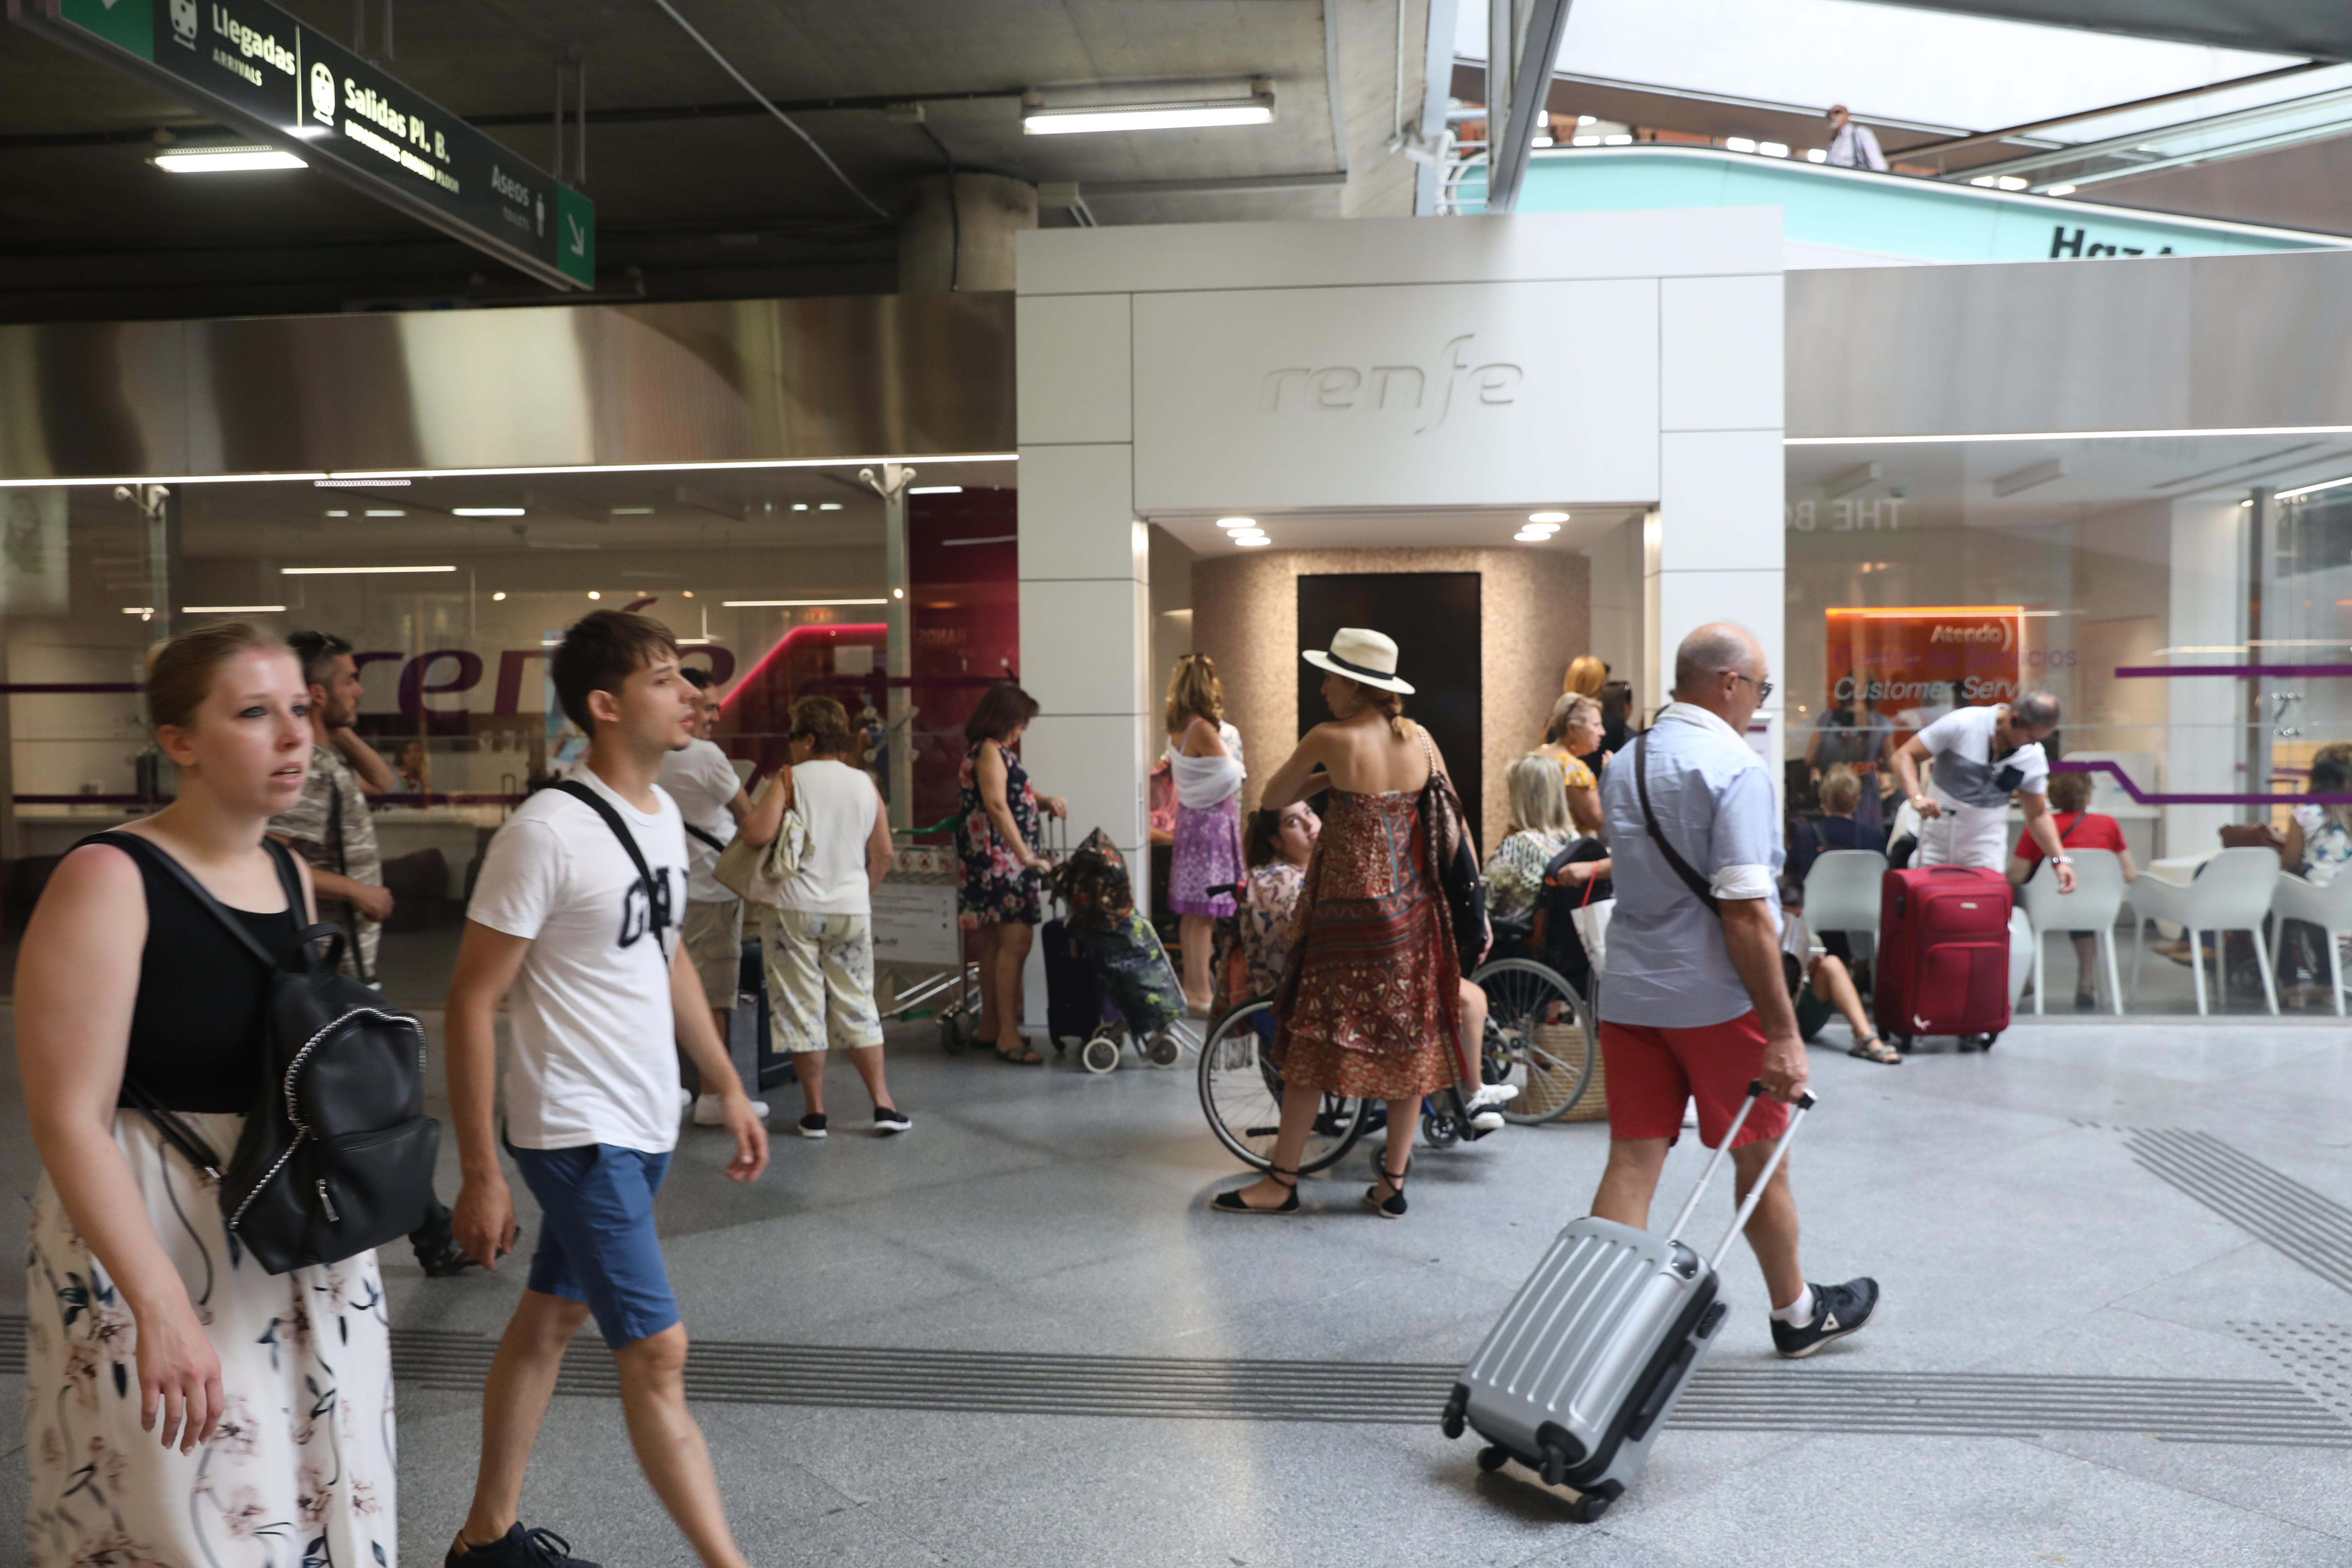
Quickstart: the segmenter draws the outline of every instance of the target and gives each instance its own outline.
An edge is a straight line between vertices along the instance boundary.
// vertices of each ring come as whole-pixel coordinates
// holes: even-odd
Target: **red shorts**
[[[1748,1085],[1759,1077],[1766,1039],[1756,1013],[1751,1010],[1735,1018],[1701,1027],[1675,1028],[1602,1022],[1600,1030],[1609,1122],[1613,1140],[1660,1139],[1672,1142],[1679,1136],[1686,1100],[1696,1100],[1702,1144],[1717,1148],[1746,1100]],[[1788,1125],[1789,1107],[1767,1094],[1749,1115],[1736,1147],[1780,1135]]]

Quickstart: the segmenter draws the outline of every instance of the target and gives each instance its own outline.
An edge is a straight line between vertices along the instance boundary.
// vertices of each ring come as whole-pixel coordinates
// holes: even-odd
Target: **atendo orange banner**
[[[1831,708],[1863,700],[1892,717],[1906,710],[2007,702],[2020,696],[2024,619],[2022,606],[1978,606],[1833,608],[1827,612],[1827,692]]]

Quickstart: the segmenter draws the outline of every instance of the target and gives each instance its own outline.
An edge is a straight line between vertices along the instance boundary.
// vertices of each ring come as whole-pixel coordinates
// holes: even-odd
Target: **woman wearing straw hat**
[[[1387,1100],[1389,1139],[1366,1205],[1386,1218],[1403,1215],[1403,1189],[1422,1097],[1455,1082],[1459,1073],[1454,1045],[1463,1009],[1461,974],[1433,847],[1418,810],[1421,791],[1444,763],[1424,731],[1402,717],[1402,696],[1414,689],[1396,676],[1398,647],[1379,632],[1343,627],[1327,649],[1304,652],[1306,660],[1327,672],[1321,690],[1334,718],[1310,731],[1265,785],[1261,806],[1276,811],[1328,788],[1331,802],[1307,871],[1276,1003],[1276,1052],[1285,1083],[1280,1129],[1268,1174],[1247,1187],[1218,1194],[1213,1205],[1223,1213],[1298,1213],[1297,1167],[1324,1093]]]

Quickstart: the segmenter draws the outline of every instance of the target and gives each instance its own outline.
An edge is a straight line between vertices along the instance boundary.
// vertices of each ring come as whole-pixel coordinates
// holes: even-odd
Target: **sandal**
[[[1362,1201],[1379,1215],[1387,1218],[1401,1218],[1406,1214],[1408,1205],[1403,1194],[1403,1186],[1409,1174],[1412,1162],[1410,1156],[1403,1173],[1390,1173],[1385,1166],[1384,1158],[1376,1167],[1381,1180],[1366,1189]],[[1383,1200],[1377,1195],[1382,1184],[1390,1187],[1390,1195]]]
[[[1848,1055],[1882,1065],[1900,1065],[1901,1056],[1882,1038],[1874,1034],[1866,1038],[1859,1041],[1848,1050]]]
[[[1218,1212],[1259,1215],[1289,1215],[1299,1211],[1297,1171],[1269,1166],[1265,1176],[1288,1190],[1282,1204],[1268,1207],[1259,1207],[1250,1204],[1241,1195],[1245,1189],[1236,1189],[1218,1194],[1213,1200],[1212,1209]],[[1292,1179],[1286,1182],[1281,1180],[1285,1175]]]
[[[1009,1051],[1000,1045],[992,1047],[992,1053],[999,1061],[1013,1065],[1042,1065],[1044,1058],[1024,1040],[1016,1040],[1017,1047],[1015,1050]]]

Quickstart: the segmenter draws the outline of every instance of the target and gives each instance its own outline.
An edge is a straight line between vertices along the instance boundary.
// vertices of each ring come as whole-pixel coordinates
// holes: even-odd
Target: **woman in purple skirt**
[[[1164,717],[1178,804],[1171,876],[1169,907],[1179,915],[1184,996],[1195,1016],[1206,1016],[1213,994],[1211,955],[1213,920],[1233,917],[1237,906],[1230,890],[1212,897],[1207,889],[1238,884],[1244,878],[1238,813],[1244,773],[1240,733],[1223,719],[1222,689],[1212,662],[1206,655],[1188,654],[1179,659],[1169,689]]]

